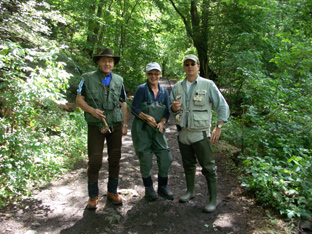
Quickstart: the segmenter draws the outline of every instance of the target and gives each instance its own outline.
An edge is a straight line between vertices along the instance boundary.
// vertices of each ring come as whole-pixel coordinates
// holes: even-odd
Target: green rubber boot
[[[193,174],[185,174],[186,179],[187,189],[186,193],[179,198],[179,202],[183,203],[187,202],[191,199],[194,198],[195,192],[194,193],[195,181],[195,173]]]
[[[210,196],[208,206],[207,204],[204,208],[204,212],[211,213],[215,211],[216,210],[217,202],[217,180],[215,179],[214,181],[210,181],[207,179],[208,188],[209,194]]]

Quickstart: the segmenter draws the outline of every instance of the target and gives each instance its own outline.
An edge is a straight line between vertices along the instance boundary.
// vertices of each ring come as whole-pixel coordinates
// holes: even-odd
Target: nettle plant
[[[62,69],[65,64],[56,60],[60,50],[54,47],[48,48],[26,49],[13,42],[5,42],[0,45],[0,99],[1,103],[0,134],[0,206],[4,206],[8,198],[24,195],[29,195],[32,188],[43,184],[71,167],[85,155],[85,127],[83,116],[77,112],[67,113],[60,109],[59,105],[67,103],[64,95],[71,75]]]

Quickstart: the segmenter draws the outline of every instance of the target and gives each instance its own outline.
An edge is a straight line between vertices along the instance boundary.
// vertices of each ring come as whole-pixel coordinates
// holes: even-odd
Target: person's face
[[[98,60],[98,64],[100,68],[100,70],[106,74],[108,74],[112,71],[114,64],[114,59],[110,57],[102,57]]]
[[[158,83],[159,79],[161,76],[161,72],[155,69],[154,70],[148,71],[147,74],[148,81],[151,86],[159,84]]]
[[[198,75],[198,70],[199,72],[200,67],[197,63],[192,60],[186,60],[184,63],[184,69],[186,73],[187,76],[191,76]]]

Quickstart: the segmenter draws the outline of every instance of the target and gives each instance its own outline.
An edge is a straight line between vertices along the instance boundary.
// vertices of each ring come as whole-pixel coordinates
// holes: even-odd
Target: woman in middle
[[[153,158],[153,154],[155,154],[157,158],[158,170],[158,194],[166,199],[173,200],[173,194],[168,187],[168,177],[169,169],[173,159],[169,149],[165,135],[165,127],[164,127],[170,116],[169,105],[169,95],[167,90],[159,85],[159,80],[162,74],[160,66],[157,62],[147,64],[146,68],[147,82],[139,86],[136,90],[132,104],[132,110],[135,114],[135,118],[133,122],[131,131],[134,149],[139,159],[140,165],[140,170],[145,188],[145,197],[149,202],[158,199],[158,197],[153,187],[153,181],[151,175]]]

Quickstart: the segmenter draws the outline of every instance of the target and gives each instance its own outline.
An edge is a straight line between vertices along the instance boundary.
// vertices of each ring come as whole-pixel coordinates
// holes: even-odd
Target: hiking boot
[[[158,189],[158,194],[164,198],[166,199],[173,200],[174,200],[173,194],[171,190],[167,187],[169,186],[159,186]]]
[[[155,191],[153,187],[154,186],[147,186],[149,187],[145,187],[145,198],[149,201],[153,201],[158,199],[158,196]]]
[[[113,201],[111,202],[115,205],[122,205],[122,197],[117,193],[115,193],[107,192],[107,199],[111,201]]]
[[[97,208],[98,200],[98,196],[94,196],[96,197],[89,197],[87,208],[90,209],[95,209]]]

